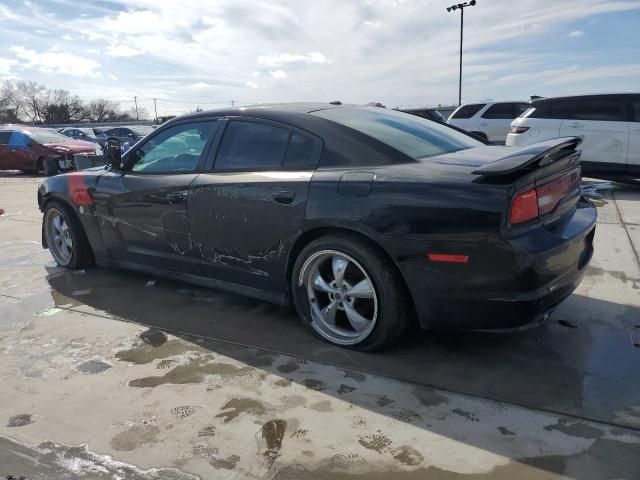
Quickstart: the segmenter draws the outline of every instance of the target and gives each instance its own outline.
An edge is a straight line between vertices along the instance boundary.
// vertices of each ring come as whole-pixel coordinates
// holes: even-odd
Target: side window
[[[559,100],[551,103],[549,107],[549,116],[545,118],[562,119],[572,119],[577,104],[577,100]]]
[[[621,99],[613,97],[612,98],[600,97],[587,97],[579,101],[573,117],[578,120],[605,121],[627,121],[627,115],[625,105]]]
[[[630,99],[631,105],[631,121],[636,122],[640,122],[640,96],[638,97],[633,97]]]
[[[513,118],[515,118],[519,117],[525,113],[531,106],[531,104],[525,103],[518,103],[514,104],[514,109]]]
[[[218,121],[212,120],[176,125],[165,130],[152,137],[137,149],[131,153],[130,165],[133,172],[151,173],[172,172],[191,172],[196,170],[207,141],[214,135],[218,127]]]
[[[477,113],[487,104],[471,104],[467,105],[461,107],[453,114],[451,118],[458,119],[465,119],[473,117]]]
[[[12,132],[8,132],[4,131],[6,132],[0,132],[0,145],[7,145],[9,144],[9,140]]]
[[[499,103],[491,106],[482,114],[482,118],[491,119],[512,119],[514,114],[514,104],[510,103]]]
[[[282,166],[288,144],[290,131],[288,129],[267,124],[247,121],[231,121],[226,128],[217,156],[214,167],[215,170],[246,170],[278,168]]]
[[[291,135],[286,155],[284,161],[284,166],[289,169],[294,169],[315,168],[322,144],[320,141],[310,136],[293,132]]]
[[[9,143],[10,148],[23,149],[30,145],[30,140],[27,136],[20,132],[12,132],[10,136]]]

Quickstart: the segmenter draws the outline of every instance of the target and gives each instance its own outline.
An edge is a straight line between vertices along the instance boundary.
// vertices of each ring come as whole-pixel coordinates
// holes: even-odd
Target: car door
[[[577,104],[572,118],[563,120],[560,129],[560,136],[583,136],[583,141],[580,147],[582,152],[581,161],[587,172],[602,170],[610,174],[624,174],[626,168],[629,137],[629,126],[627,105],[622,96],[587,96],[577,98]]]
[[[482,113],[479,124],[479,130],[485,133],[489,141],[493,143],[505,143],[512,121],[527,109],[529,105],[525,103],[511,103],[497,103],[489,107],[486,111]]]
[[[197,263],[189,233],[188,214],[189,186],[196,177],[219,124],[213,119],[197,119],[168,126],[156,132],[124,157],[125,171],[109,171],[100,177],[95,194],[96,212],[99,217],[103,238],[112,258],[121,262],[151,266],[175,272],[198,273]]]
[[[635,178],[640,178],[640,95],[636,95],[628,97],[630,104],[629,143],[627,157],[627,174]]]
[[[0,169],[32,170],[36,170],[36,163],[29,153],[29,148],[32,143],[31,139],[21,132],[13,131],[0,132]]]
[[[292,243],[298,235],[304,219],[310,179],[318,163],[323,144],[320,139],[310,134],[282,124],[256,119],[235,118],[228,121],[215,155],[207,165],[212,169],[198,176],[190,188],[189,219],[192,240],[202,260],[201,267],[203,274],[228,282],[280,294],[285,291],[286,257]]]
[[[10,151],[9,146],[10,137],[12,132],[6,131],[2,131],[0,134],[0,169],[4,170],[13,168],[14,153]]]

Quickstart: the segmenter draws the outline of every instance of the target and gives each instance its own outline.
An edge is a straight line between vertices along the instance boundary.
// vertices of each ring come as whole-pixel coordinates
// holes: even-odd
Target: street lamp
[[[459,10],[461,15],[460,32],[460,55],[459,78],[459,105],[461,105],[461,96],[462,74],[462,59],[463,37],[463,26],[464,12],[464,8],[474,6],[477,4],[476,0],[470,0],[472,1],[456,4],[446,8],[448,12]]]

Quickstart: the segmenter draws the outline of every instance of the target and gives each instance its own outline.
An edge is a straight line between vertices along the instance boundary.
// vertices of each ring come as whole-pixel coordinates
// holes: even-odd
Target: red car
[[[0,130],[0,170],[21,170],[27,172],[38,172],[43,171],[48,177],[61,172],[74,169],[74,155],[83,154],[98,154],[99,147],[95,143],[72,139],[54,131],[43,128],[29,127],[21,125],[1,125]]]

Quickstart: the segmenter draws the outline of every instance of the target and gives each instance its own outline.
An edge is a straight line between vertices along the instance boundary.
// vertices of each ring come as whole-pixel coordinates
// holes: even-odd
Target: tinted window
[[[633,97],[631,100],[631,109],[632,107],[631,117],[632,121],[636,122],[640,122],[640,97]]]
[[[208,140],[214,133],[218,125],[216,121],[205,121],[192,123],[176,125],[161,132],[147,141],[132,153],[131,159],[132,171],[149,173],[168,172],[183,172],[196,171],[201,155]]]
[[[487,104],[470,104],[461,107],[456,111],[452,114],[451,118],[459,118],[463,119],[472,117],[483,108]]]
[[[482,114],[482,118],[493,119],[510,119],[514,118],[514,104],[510,103],[498,103],[500,104],[495,104],[490,107]]]
[[[293,132],[290,137],[287,152],[285,156],[284,165],[290,169],[315,167],[316,166],[322,143],[318,140],[310,136],[300,134]]]
[[[215,163],[215,170],[244,170],[278,168],[282,166],[289,139],[289,129],[261,123],[241,121],[231,121],[225,131]]]
[[[519,117],[525,113],[531,106],[529,103],[515,103],[517,104],[513,104],[514,108],[514,115],[513,119]]]
[[[447,126],[415,116],[394,111],[377,108],[337,108],[315,111],[313,114],[336,122],[361,132],[382,142],[415,159],[419,159],[479,146],[484,144],[467,135]]]
[[[12,132],[0,132],[0,145],[7,145],[9,144],[9,140]]]
[[[574,118],[580,120],[605,121],[627,121],[626,108],[624,102],[620,99],[613,97],[608,98],[604,97],[593,97],[581,99],[578,104],[574,114]]]
[[[532,118],[565,119],[569,119],[573,118],[573,113],[577,105],[577,100],[571,99],[573,100],[557,100],[533,103],[534,110],[529,113],[528,117]]]

